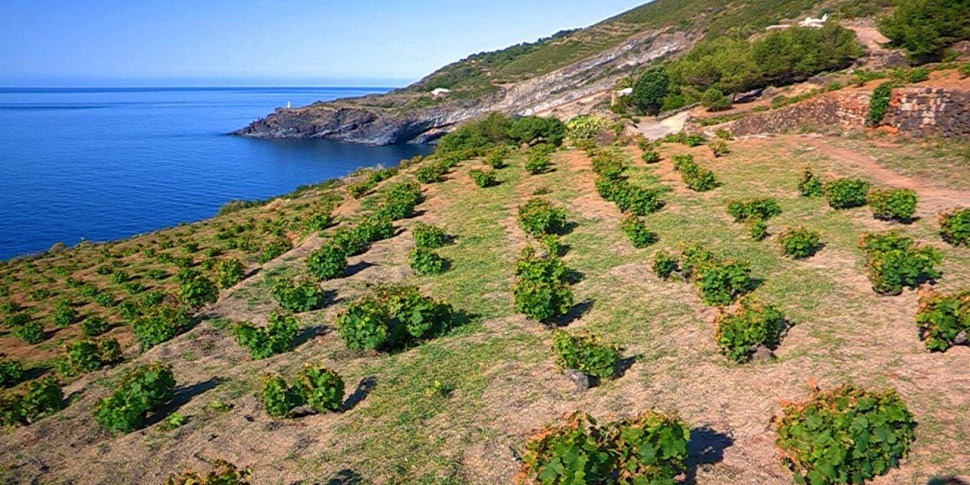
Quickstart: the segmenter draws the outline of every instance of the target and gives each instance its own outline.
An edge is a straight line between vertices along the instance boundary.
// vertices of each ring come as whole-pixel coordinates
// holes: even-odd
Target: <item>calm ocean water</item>
[[[121,238],[215,215],[219,207],[231,199],[261,199],[289,192],[300,185],[320,182],[365,166],[396,164],[401,159],[431,151],[425,146],[370,147],[327,141],[286,140],[282,141],[251,140],[224,135],[289,102],[296,106],[318,101],[380,92],[384,89],[338,88],[0,89],[0,259],[47,249],[57,241],[72,245],[83,239],[102,241]]]

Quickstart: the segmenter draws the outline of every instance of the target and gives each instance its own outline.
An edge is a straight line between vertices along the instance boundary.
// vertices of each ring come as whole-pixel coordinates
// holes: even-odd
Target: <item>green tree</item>
[[[650,69],[639,78],[635,84],[632,96],[632,101],[635,107],[640,111],[649,115],[655,115],[659,113],[661,108],[668,93],[669,77],[664,68],[660,67]]]
[[[878,25],[881,33],[890,39],[892,46],[904,49],[912,60],[921,62],[940,58],[946,48],[958,41],[970,38],[970,0],[900,0],[891,16],[879,19]]]

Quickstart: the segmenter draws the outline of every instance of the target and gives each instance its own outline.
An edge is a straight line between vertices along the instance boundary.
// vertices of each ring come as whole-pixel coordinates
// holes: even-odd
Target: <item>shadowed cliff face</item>
[[[471,99],[462,99],[455,93],[438,97],[411,89],[398,90],[385,95],[346,99],[291,109],[280,109],[232,134],[257,138],[326,138],[349,142],[377,145],[404,143],[427,143],[433,141],[462,122],[496,110],[509,115],[527,115],[553,111],[557,108],[584,99],[607,96],[618,80],[631,75],[654,60],[679,54],[689,49],[698,38],[682,32],[667,33],[648,31],[634,36],[616,47],[553,72],[516,83],[499,87],[496,92]]]

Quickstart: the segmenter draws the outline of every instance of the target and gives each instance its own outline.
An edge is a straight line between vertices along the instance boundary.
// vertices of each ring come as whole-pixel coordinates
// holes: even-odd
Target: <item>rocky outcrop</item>
[[[613,89],[618,80],[634,71],[637,67],[687,50],[698,39],[682,32],[662,32],[651,31],[633,36],[619,46],[553,72],[513,84],[499,87],[495,93],[469,100],[453,100],[446,97],[435,98],[430,93],[401,90],[379,96],[371,96],[314,104],[303,108],[281,109],[232,134],[257,138],[325,138],[365,144],[384,145],[409,142],[424,143],[432,141],[462,122],[495,110],[511,115],[530,115],[543,112]]]
[[[970,92],[928,87],[911,87],[893,90],[889,108],[881,123],[896,129],[901,133],[922,137],[970,137]]]

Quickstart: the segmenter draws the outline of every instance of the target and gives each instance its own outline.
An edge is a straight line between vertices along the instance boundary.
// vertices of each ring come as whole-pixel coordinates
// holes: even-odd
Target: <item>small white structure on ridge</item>
[[[829,17],[827,13],[823,17],[819,18],[815,18],[809,17],[799,22],[799,27],[818,28],[822,28],[828,19]]]
[[[448,95],[451,91],[451,90],[444,88],[437,88],[432,91],[432,95],[436,97],[441,96]]]
[[[616,96],[619,97],[624,97],[632,95],[633,91],[633,88],[627,88],[620,90],[616,91]]]

